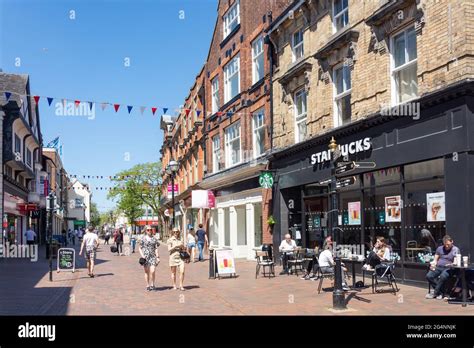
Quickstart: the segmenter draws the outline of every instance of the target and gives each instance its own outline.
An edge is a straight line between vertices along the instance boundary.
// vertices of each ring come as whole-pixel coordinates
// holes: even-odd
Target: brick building
[[[204,107],[203,103],[204,97],[204,67],[196,77],[195,81],[183,105],[176,116],[162,115],[161,126],[165,133],[165,141],[161,148],[162,160],[162,167],[166,168],[172,159],[180,164],[173,183],[178,187],[175,193],[175,206],[173,207],[170,194],[167,189],[171,183],[171,177],[164,171],[163,176],[163,186],[161,211],[168,209],[170,216],[166,216],[163,224],[165,235],[167,235],[173,208],[176,217],[175,225],[184,231],[190,226],[196,228],[198,224],[203,222],[205,212],[201,209],[193,209],[192,204],[192,191],[200,188],[199,184],[202,180],[204,168],[204,142],[203,131]]]
[[[473,154],[474,104],[473,90],[474,66],[474,3],[459,1],[406,0],[388,1],[325,0],[321,1],[301,0],[292,3],[271,25],[267,32],[275,55],[272,81],[273,101],[273,151],[270,161],[277,178],[273,191],[273,209],[277,222],[274,228],[273,243],[278,245],[284,233],[290,231],[300,244],[308,247],[320,244],[325,236],[332,234],[339,244],[363,245],[367,252],[376,236],[384,236],[394,253],[400,255],[401,277],[406,280],[422,280],[426,271],[426,264],[446,233],[451,235],[464,254],[474,254],[473,217],[474,158]],[[340,146],[342,162],[360,161],[366,163],[341,177],[354,183],[348,186],[340,185],[337,191],[337,207],[330,207],[327,180],[332,175],[328,145],[332,136]]]
[[[205,101],[206,117],[204,124],[206,135],[204,180],[199,184],[202,189],[213,191],[216,197],[215,207],[210,209],[205,223],[208,228],[210,241],[216,245],[233,247],[235,257],[255,258],[253,248],[272,241],[271,232],[267,222],[271,208],[271,189],[261,189],[259,182],[259,175],[268,168],[268,155],[271,149],[270,67],[268,47],[265,41],[265,32],[274,17],[279,15],[290,2],[286,0],[277,1],[271,0],[260,1],[242,0],[219,1],[216,22],[205,69]]]

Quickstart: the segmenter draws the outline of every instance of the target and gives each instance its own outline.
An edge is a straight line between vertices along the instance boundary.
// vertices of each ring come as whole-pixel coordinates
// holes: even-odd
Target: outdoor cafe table
[[[462,301],[456,300],[449,300],[448,303],[453,304],[462,304],[462,307],[466,307],[469,303],[471,306],[474,302],[470,301],[468,301],[467,296],[469,289],[468,290],[468,285],[466,279],[466,270],[474,271],[474,264],[471,264],[466,267],[462,266],[464,265],[459,266],[452,264],[445,266],[451,269],[459,269],[461,278],[462,286]]]
[[[356,281],[355,268],[355,264],[358,263],[363,263],[364,261],[365,260],[360,260],[357,258],[341,258],[341,261],[351,263],[352,279],[352,287],[355,288],[356,286]]]

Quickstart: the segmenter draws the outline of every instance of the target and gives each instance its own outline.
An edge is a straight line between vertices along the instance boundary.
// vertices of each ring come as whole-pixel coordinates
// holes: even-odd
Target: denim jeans
[[[426,278],[431,285],[434,289],[435,296],[441,295],[445,292],[444,285],[448,279],[454,275],[456,271],[452,269],[448,269],[444,267],[436,267],[436,270],[431,270],[427,273]]]
[[[199,261],[200,261],[204,259],[203,255],[204,245],[205,243],[201,241],[198,241],[198,245],[199,255]]]

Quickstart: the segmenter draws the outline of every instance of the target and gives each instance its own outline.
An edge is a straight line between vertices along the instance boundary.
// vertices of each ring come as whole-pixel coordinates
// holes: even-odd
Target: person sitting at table
[[[288,233],[289,234],[285,234],[285,238],[281,243],[279,247],[279,252],[283,253],[282,257],[283,267],[283,271],[279,274],[282,275],[288,273],[288,259],[292,254],[293,256],[293,252],[296,248],[296,242],[292,239],[290,234]]]
[[[384,261],[390,261],[390,250],[389,246],[385,243],[385,238],[381,236],[376,236],[376,242],[373,249],[369,254],[368,258],[367,256],[366,264],[362,267],[367,270],[373,270]]]
[[[306,257],[309,259],[310,258],[312,259],[308,261],[308,263],[306,268],[304,271],[304,275],[299,279],[308,280],[314,280],[316,279],[316,275],[314,272],[314,266],[316,259],[316,258],[319,253],[319,247],[317,244],[313,250],[309,249],[307,249]]]
[[[456,270],[447,268],[447,265],[454,263],[455,255],[460,253],[459,248],[454,245],[453,240],[448,234],[443,237],[443,245],[437,248],[434,259],[430,266],[430,270],[425,277],[434,289],[434,293],[428,293],[424,298],[431,299],[435,298],[442,300],[446,289],[444,285],[450,278],[456,274]]]
[[[332,251],[333,245],[328,243],[324,251],[319,255],[318,262],[320,268],[321,274],[334,274],[334,267],[335,263],[333,259],[333,255]],[[343,290],[348,291],[349,289],[346,282],[346,275],[347,269],[341,264],[342,280]]]

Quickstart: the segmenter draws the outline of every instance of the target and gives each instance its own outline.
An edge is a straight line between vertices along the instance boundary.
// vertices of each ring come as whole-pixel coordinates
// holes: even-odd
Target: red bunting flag
[[[152,113],[154,116],[157,109],[156,107],[152,107],[151,109],[152,111]]]
[[[115,113],[116,112],[118,112],[120,105],[121,104],[114,104]]]
[[[36,104],[38,104],[40,97],[41,96],[34,96],[34,101],[35,99]]]
[[[189,116],[189,114],[191,110],[189,109],[185,109],[186,116]]]

